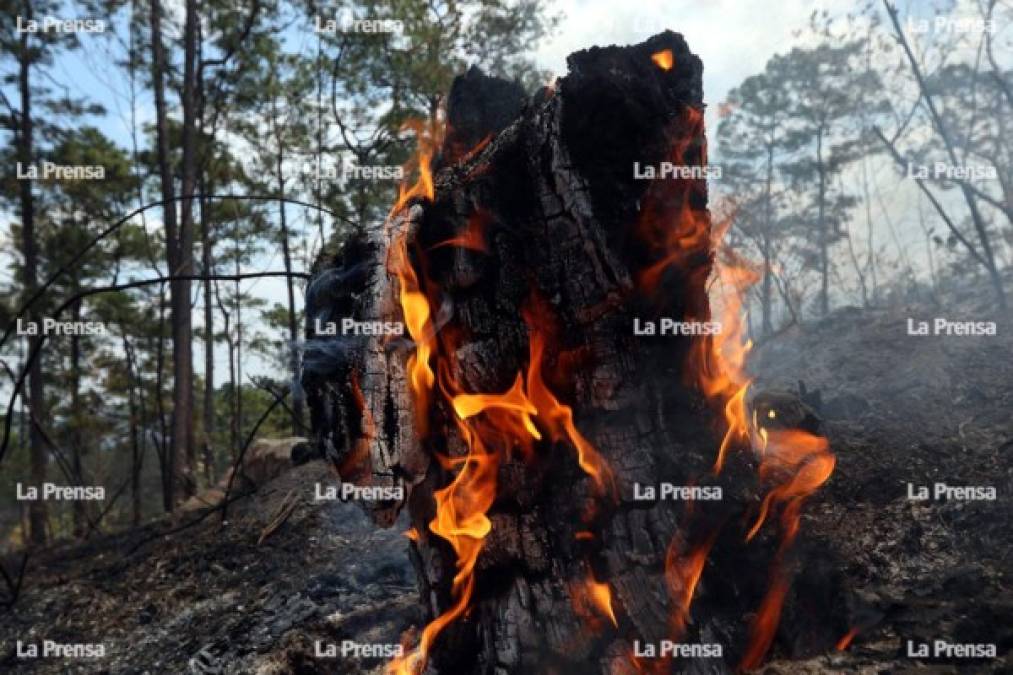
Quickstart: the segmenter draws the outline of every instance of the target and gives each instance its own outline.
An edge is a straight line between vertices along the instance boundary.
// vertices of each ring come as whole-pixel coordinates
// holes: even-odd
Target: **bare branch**
[[[930,201],[935,209],[956,239],[964,246],[972,257],[987,269],[989,265],[973,245],[959,230],[956,225],[935,196],[928,188],[923,180],[917,180],[917,185]],[[893,158],[903,171],[907,165],[906,161],[897,149],[893,141],[887,138],[882,130],[874,126],[873,131],[890,152]]]
[[[53,313],[54,320],[72,304],[86,297],[99,294],[136,288],[178,280],[240,281],[253,278],[282,277],[292,276],[305,279],[311,278],[310,274],[297,272],[269,271],[227,275],[179,275],[140,280],[119,284],[86,289],[65,300]],[[9,399],[4,424],[4,437],[0,449],[0,461],[2,461],[9,446],[14,406],[32,364],[38,359],[46,339],[46,335],[40,335],[33,349],[28,355],[23,369],[14,384],[14,388]]]

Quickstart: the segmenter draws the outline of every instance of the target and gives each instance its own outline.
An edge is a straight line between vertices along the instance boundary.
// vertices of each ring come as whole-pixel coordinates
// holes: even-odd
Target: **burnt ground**
[[[752,362],[759,388],[796,390],[799,379],[821,395],[821,410],[838,464],[828,484],[808,503],[798,546],[801,583],[843,585],[845,601],[828,609],[843,629],[854,626],[859,632],[847,651],[807,649],[804,602],[790,602],[766,673],[1013,673],[1013,503],[1013,320],[1003,319],[996,337],[914,337],[906,335],[906,319],[981,317],[987,308],[966,307],[964,315],[916,306],[907,311],[841,309],[818,324],[790,330],[756,349]],[[173,535],[159,536],[178,523],[163,520],[127,532],[51,549],[33,557],[23,596],[14,610],[0,614],[0,671],[19,673],[359,673],[379,670],[382,662],[313,658],[313,641],[397,642],[405,629],[420,622],[414,577],[401,527],[376,530],[353,504],[312,501],[314,483],[336,480],[321,461],[291,469],[230,507],[228,525],[221,527],[219,513]],[[17,661],[13,641],[41,639],[105,643],[107,658],[76,666],[60,660]],[[961,643],[994,643],[1000,656],[992,661],[909,659],[903,651],[907,640],[930,642],[936,638]],[[907,498],[907,484],[930,486],[939,481],[962,486],[992,486],[999,492],[997,501],[916,502]],[[290,517],[259,546],[264,529],[292,498],[298,500]],[[703,585],[721,582],[704,575]]]
[[[847,652],[826,654],[801,664],[779,660],[767,668],[767,673],[828,672],[902,673],[1013,672],[1013,359],[1013,322],[1008,314],[999,321],[996,337],[907,336],[907,319],[926,320],[938,316],[956,320],[979,320],[999,315],[984,303],[979,307],[968,304],[961,313],[925,307],[886,311],[841,309],[815,326],[792,330],[760,347],[751,362],[761,388],[796,389],[800,379],[810,391],[819,390],[827,432],[838,461],[833,476],[807,507],[803,527],[809,547],[822,546],[836,557],[851,601],[833,611],[847,616],[846,624],[859,630]],[[992,661],[912,659],[906,656],[907,641],[928,642],[938,639],[959,643],[994,643],[999,657]],[[997,490],[997,501],[917,501],[908,498],[908,484],[931,487],[939,481],[954,486],[991,486]],[[790,637],[782,633],[781,655],[788,656]]]
[[[51,550],[32,560],[26,591],[14,611],[0,614],[0,671],[18,673],[331,673],[361,673],[381,664],[381,660],[313,659],[314,642],[339,643],[345,639],[374,643],[398,643],[404,628],[419,621],[413,570],[407,556],[407,539],[400,533],[405,529],[375,530],[360,509],[351,503],[314,501],[314,483],[335,484],[337,480],[321,460],[293,468],[259,489],[255,496],[231,503],[225,528],[217,511],[198,524],[167,537],[156,536],[174,525],[167,520],[115,536],[97,538],[82,545]],[[47,638],[64,642],[102,642],[108,647],[106,659],[74,664],[56,659],[31,661],[14,659],[14,640],[32,641]],[[258,546],[263,529],[296,497],[296,506],[284,524]],[[155,536],[131,554],[126,552]],[[197,517],[186,513],[183,524]]]

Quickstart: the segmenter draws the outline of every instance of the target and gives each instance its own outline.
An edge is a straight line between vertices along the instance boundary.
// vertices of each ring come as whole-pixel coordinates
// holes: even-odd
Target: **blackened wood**
[[[751,549],[742,544],[741,515],[757,498],[747,453],[734,457],[719,480],[708,474],[717,448],[714,419],[685,372],[689,337],[635,337],[634,319],[708,320],[706,284],[712,265],[705,181],[638,181],[633,164],[659,166],[678,144],[684,164],[704,163],[702,65],[679,34],[664,32],[637,46],[588,49],[568,57],[569,74],[519,110],[513,86],[472,71],[458,80],[451,98],[451,131],[441,157],[452,159],[437,173],[435,195],[368,229],[310,286],[309,319],[401,317],[387,256],[395,240],[406,235],[441,332],[455,335],[452,376],[466,392],[504,392],[528,363],[530,335],[521,311],[536,296],[552,315],[541,327],[550,337],[543,371],[554,395],[574,408],[576,424],[614,469],[619,492],[616,503],[596,495],[568,443],[538,445],[534,462],[508,461],[500,469],[491,533],[479,558],[474,609],[440,635],[432,662],[439,673],[632,672],[630,645],[669,639],[672,604],[663,574],[667,547],[689,550],[731,521],[715,545],[723,580],[706,571],[698,593],[700,604],[684,642],[722,642],[728,658],[681,662],[680,668],[718,673],[735,663],[744,635],[744,615],[760,604],[774,541],[763,538]],[[429,413],[429,434],[421,437],[413,420],[414,403],[406,385],[405,360],[411,345],[383,339],[322,339],[310,335],[304,378],[316,440],[346,481],[406,487],[406,500],[368,505],[376,521],[388,526],[405,505],[421,539],[411,545],[424,603],[431,618],[448,608],[455,560],[449,545],[427,530],[435,509],[433,493],[451,480],[433,453],[464,454],[463,444],[439,393]],[[721,482],[726,499],[688,511],[679,501],[633,501],[634,484],[657,486],[662,481],[682,485]],[[573,590],[591,574],[611,586],[618,628],[604,620],[593,630],[574,608]],[[671,253],[643,233],[685,227],[687,218],[705,228],[649,286],[642,274]],[[440,244],[473,228],[479,221],[486,250]],[[675,66],[665,71],[651,57],[670,49]],[[461,144],[475,143],[497,131],[491,141],[462,154]],[[584,516],[591,502],[600,504],[590,523]]]

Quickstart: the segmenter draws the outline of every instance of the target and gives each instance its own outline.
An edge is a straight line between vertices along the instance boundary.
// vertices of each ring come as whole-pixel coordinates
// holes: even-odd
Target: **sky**
[[[777,0],[762,2],[751,0],[640,0],[624,3],[613,0],[557,0],[552,4],[563,17],[556,35],[542,43],[536,51],[536,60],[541,67],[561,76],[566,72],[565,59],[568,54],[594,45],[635,44],[667,28],[684,35],[691,50],[703,60],[705,102],[709,104],[707,128],[716,129],[715,111],[730,89],[749,76],[759,72],[770,57],[786,48],[792,41],[792,32],[805,26],[813,9],[826,9],[835,15],[855,6],[854,0],[828,0],[824,2],[812,2],[808,0]]]

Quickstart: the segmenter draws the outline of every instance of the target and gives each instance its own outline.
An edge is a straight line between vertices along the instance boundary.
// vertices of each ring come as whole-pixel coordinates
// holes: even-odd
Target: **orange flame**
[[[414,133],[417,145],[416,154],[403,165],[406,176],[411,174],[417,169],[418,175],[415,183],[410,186],[403,182],[399,188],[399,194],[389,215],[393,215],[401,211],[415,198],[422,198],[431,201],[435,193],[431,164],[437,149],[442,141],[443,129],[439,121],[435,119],[427,121],[419,119],[411,119],[402,124],[402,131],[408,130]]]
[[[786,502],[782,520],[785,538],[789,543],[797,534],[802,500],[817,490],[831,475],[835,465],[835,456],[830,453],[828,439],[801,430],[791,429],[781,430],[771,428],[766,435],[766,448],[759,470],[761,479],[780,479],[780,483],[768,492],[761,505],[759,516],[747,535],[747,540],[752,539],[762,526],[771,508],[778,503]]]
[[[432,327],[430,304],[420,287],[419,280],[409,259],[406,233],[394,244],[392,268],[400,283],[400,301],[406,329],[416,345],[416,351],[409,356],[406,366],[411,390],[414,396],[416,421],[420,434],[424,434],[428,426],[428,407],[435,380],[435,376],[429,362],[433,351],[434,331]]]
[[[859,632],[859,627],[852,627],[846,634],[842,636],[836,644],[835,647],[837,651],[843,651],[847,649]]]
[[[421,287],[419,279],[411,262],[408,247],[409,230],[406,225],[393,244],[388,261],[388,270],[399,280],[400,292],[399,297],[406,329],[416,345],[416,351],[410,355],[406,364],[410,386],[415,402],[415,416],[420,435],[426,432],[428,425],[428,408],[435,377],[429,362],[433,351],[434,333],[432,325],[430,304]],[[414,131],[418,145],[416,159],[408,161],[405,166],[409,171],[417,164],[418,178],[410,187],[405,183],[400,186],[399,195],[391,212],[391,216],[401,212],[414,199],[422,198],[431,201],[434,197],[434,183],[430,164],[441,134],[436,121],[426,124],[418,120],[405,123],[404,127]]]
[[[743,299],[749,287],[761,278],[755,268],[722,244],[732,222],[730,218],[715,228],[713,237],[714,245],[719,251],[714,267],[714,279],[720,286],[721,294],[717,299],[717,314],[721,329],[714,335],[706,335],[695,341],[691,349],[689,372],[695,373],[702,393],[716,407],[720,408],[723,414],[725,430],[713,469],[715,475],[722,470],[730,446],[736,441],[745,442],[750,439],[751,426],[746,404],[746,396],[752,380],[746,372],[746,361],[753,343],[745,337],[745,323],[743,319]]]
[[[370,443],[376,436],[376,427],[374,419],[368,407],[360,385],[358,371],[353,369],[350,374],[350,381],[352,397],[360,416],[360,428],[362,435],[352,440],[352,451],[341,462],[338,467],[338,474],[345,480],[356,481],[368,473],[367,467]]]
[[[493,504],[496,493],[496,480],[500,453],[494,448],[488,450],[480,432],[479,421],[470,419],[489,409],[515,410],[515,406],[502,400],[513,395],[508,394],[466,398],[459,409],[458,396],[451,400],[457,413],[457,425],[468,448],[467,456],[447,459],[447,465],[460,469],[447,487],[435,491],[436,515],[429,524],[429,530],[449,542],[456,555],[457,572],[453,580],[451,590],[455,600],[452,606],[425,627],[418,645],[413,651],[391,662],[387,668],[387,673],[399,675],[416,675],[424,669],[433,643],[442,630],[467,610],[475,585],[474,569],[486,537],[491,530],[491,522],[486,514]]]
[[[497,469],[511,444],[540,440],[542,436],[534,420],[542,421],[553,440],[569,439],[578,452],[578,462],[601,489],[611,482],[611,473],[606,463],[573,423],[571,408],[559,402],[544,383],[540,374],[545,342],[540,332],[532,331],[530,338],[530,361],[526,381],[520,372],[510,388],[499,394],[479,394],[459,392],[446,361],[440,361],[440,388],[455,412],[458,429],[468,448],[467,457],[440,458],[444,466],[459,471],[449,486],[435,492],[436,514],[428,529],[450,542],[457,559],[457,572],[451,585],[455,603],[424,629],[418,646],[411,653],[392,662],[386,672],[398,675],[416,675],[424,666],[435,638],[444,628],[467,610],[475,585],[474,570],[486,537],[492,528],[487,514],[495,499]],[[600,584],[591,579],[586,590],[590,602],[615,623],[608,584]]]
[[[694,207],[692,196],[705,187],[700,180],[654,180],[644,195],[636,227],[638,235],[648,247],[654,263],[639,271],[637,275],[638,286],[647,293],[653,293],[658,288],[664,272],[674,265],[688,272],[693,266],[689,263],[701,257],[706,259],[711,249],[710,216],[706,209]],[[703,112],[697,108],[685,107],[669,132],[675,135],[667,160],[678,166],[695,164],[706,167],[707,159]],[[700,265],[701,273],[708,269]]]
[[[759,476],[762,481],[774,484],[763,500],[758,517],[746,535],[747,542],[756,536],[772,509],[783,502],[781,543],[772,565],[771,583],[751,624],[749,642],[740,667],[748,669],[760,666],[775,637],[790,579],[782,567],[783,556],[798,534],[803,501],[829,479],[835,464],[827,439],[802,430],[762,428],[747,410],[746,397],[751,380],[746,371],[746,360],[752,345],[744,336],[743,301],[746,291],[761,277],[756,268],[720,244],[730,225],[730,220],[715,230],[717,253],[715,274],[724,292],[718,300],[723,331],[718,336],[707,336],[697,342],[691,353],[703,394],[715,405],[722,404],[725,431],[714,467],[715,473],[720,472],[730,447],[737,442],[760,454]]]
[[[350,377],[353,399],[361,415],[361,428],[364,436],[368,439],[372,439],[376,437],[376,426],[373,416],[366,403],[365,397],[360,386],[359,381],[358,371],[353,369]]]
[[[671,620],[673,637],[678,640],[682,637],[688,624],[691,604],[709,553],[716,539],[716,529],[708,539],[684,556],[680,555],[675,539],[670,543],[666,553],[665,576],[669,592],[673,602],[673,610]]]
[[[746,670],[757,668],[762,662],[773,641],[780,619],[784,598],[788,589],[789,583],[783,574],[777,573],[774,578],[754,618],[750,628],[750,637],[746,652],[740,664],[740,668]]]
[[[587,580],[589,595],[596,607],[606,615],[610,619],[614,626],[619,626],[612,607],[611,593],[608,584],[595,581],[592,577]]]
[[[468,419],[486,410],[493,410],[497,409],[516,413],[519,417],[524,428],[534,439],[542,439],[530,416],[538,414],[538,409],[533,405],[525,394],[522,376],[519,372],[514,383],[508,391],[502,394],[459,394],[452,397],[452,404],[457,415],[464,420]]]
[[[417,648],[388,664],[387,673],[399,675],[416,675],[424,668],[434,641],[444,628],[467,611],[474,591],[476,563],[492,526],[487,514],[495,499],[497,472],[502,460],[514,445],[524,446],[542,438],[536,419],[547,429],[553,440],[568,439],[577,450],[579,464],[602,489],[611,476],[607,465],[590,443],[576,428],[570,407],[559,402],[546,385],[541,374],[544,345],[543,335],[532,327],[530,338],[530,361],[526,377],[520,372],[506,392],[491,394],[460,392],[448,359],[438,361],[438,387],[455,412],[455,422],[468,450],[466,457],[438,457],[442,465],[457,472],[449,486],[434,492],[436,515],[429,524],[430,531],[449,542],[456,556],[457,571],[451,587],[454,604],[424,628]],[[413,377],[410,383],[419,410],[426,414],[434,377],[428,363],[435,344],[426,296],[417,290],[417,276],[404,256],[405,267],[402,271],[402,301],[410,333],[416,340],[417,350],[408,364]],[[596,584],[588,588],[591,601],[615,622],[608,585]],[[413,306],[405,303],[405,289],[416,293],[419,311],[415,321],[408,321],[408,312]]]
[[[608,583],[597,581],[592,574],[588,573],[587,577],[581,582],[577,582],[571,585],[571,596],[575,612],[589,621],[593,628],[597,625],[594,621],[590,621],[593,617],[592,611],[608,619],[617,628],[618,623],[613,609],[611,591]]]
[[[690,289],[687,319],[706,320],[713,316],[722,329],[692,340],[685,373],[719,415],[722,436],[713,468],[714,474],[720,473],[732,446],[751,449],[760,456],[759,478],[772,486],[763,501],[757,519],[746,536],[752,540],[772,510],[783,503],[781,544],[772,569],[772,582],[752,624],[744,665],[752,667],[760,663],[769,648],[780,619],[781,609],[790,580],[780,568],[783,556],[798,532],[802,502],[830,478],[835,462],[826,439],[800,430],[780,431],[762,428],[748,411],[747,395],[752,382],[745,365],[753,343],[745,336],[744,299],[749,288],[761,278],[760,270],[723,244],[733,220],[731,216],[712,229],[708,210],[694,207],[693,195],[704,188],[700,180],[655,181],[645,193],[636,229],[653,262],[637,274],[638,287],[648,295],[658,290],[665,272],[673,267],[684,276],[683,286]],[[689,606],[710,547],[707,542],[683,557],[671,546],[666,561],[666,576],[673,598],[673,628],[676,633],[683,631],[688,621]],[[672,129],[676,135],[669,155],[673,164],[684,165],[689,161],[707,165],[702,112],[688,106]],[[706,304],[693,307],[692,288],[702,288],[708,280],[701,277],[711,271],[716,290],[709,309]],[[651,57],[659,67],[668,69],[670,56],[661,51]],[[698,261],[706,259],[715,251],[713,270]],[[700,156],[689,154],[699,144]]]
[[[666,71],[671,70],[674,64],[674,57],[671,49],[666,49],[654,53],[651,57],[652,61],[660,68]]]
[[[721,471],[729,449],[737,442],[760,454],[759,476],[761,480],[774,485],[765,496],[756,520],[746,535],[747,542],[756,536],[772,509],[784,503],[781,518],[781,543],[772,566],[771,583],[751,624],[749,642],[740,667],[747,669],[758,667],[773,642],[790,580],[782,565],[783,557],[798,533],[803,501],[829,479],[835,464],[827,439],[802,430],[762,428],[747,410],[746,397],[751,380],[746,371],[746,360],[752,345],[744,336],[743,302],[746,292],[760,277],[758,270],[721,243],[731,224],[730,219],[715,230],[715,248],[719,251],[715,263],[715,275],[723,292],[716,302],[723,330],[717,335],[698,339],[691,350],[691,371],[696,373],[701,391],[712,404],[721,408],[725,430],[714,466],[715,474]]]
[[[558,442],[565,438],[576,448],[579,466],[592,480],[598,495],[610,491],[615,497],[616,489],[614,478],[610,468],[594,447],[578,430],[573,420],[573,412],[571,407],[560,402],[546,385],[542,373],[542,367],[546,340],[544,331],[538,327],[550,324],[545,315],[547,311],[543,303],[534,298],[522,312],[530,333],[529,344],[530,356],[527,377],[527,388],[530,399],[538,411],[538,418],[546,424],[552,440]]]

